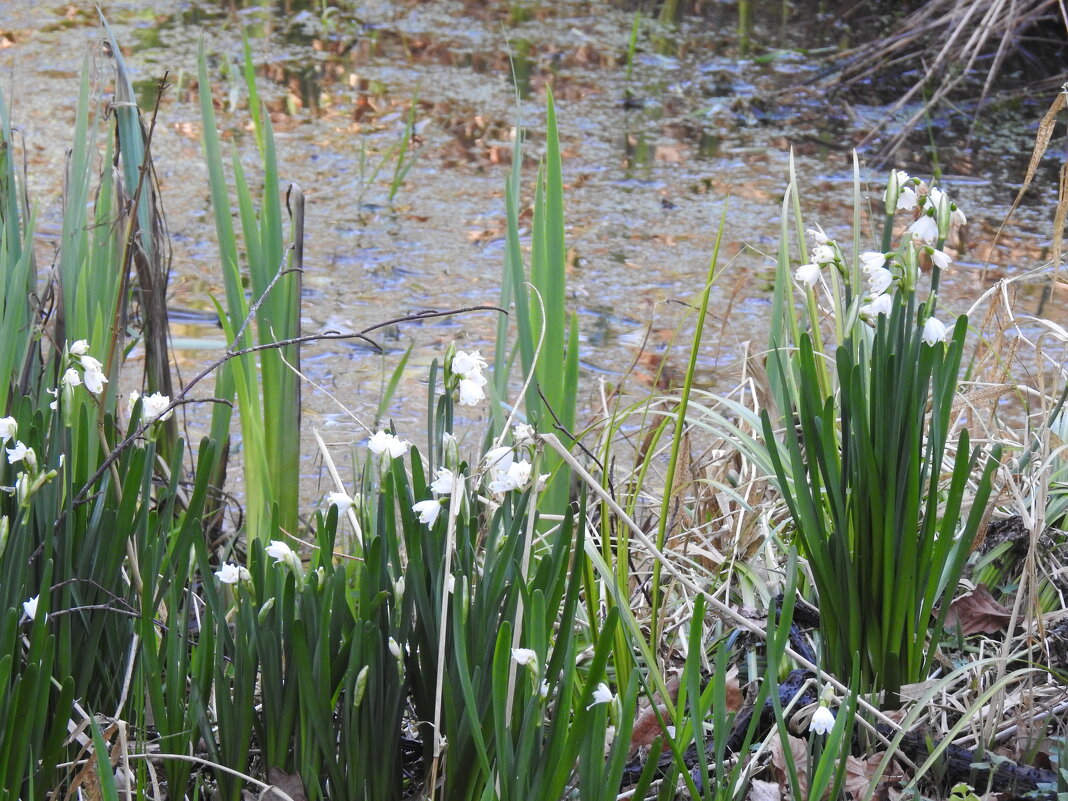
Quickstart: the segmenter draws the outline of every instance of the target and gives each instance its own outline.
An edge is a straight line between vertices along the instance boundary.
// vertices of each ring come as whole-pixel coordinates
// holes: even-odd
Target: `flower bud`
[[[262,605],[258,611],[257,617],[260,624],[263,625],[275,604],[275,597],[272,596]]]
[[[358,708],[362,702],[366,689],[369,672],[369,665],[365,665],[358,674],[355,681],[353,699],[353,706]]]

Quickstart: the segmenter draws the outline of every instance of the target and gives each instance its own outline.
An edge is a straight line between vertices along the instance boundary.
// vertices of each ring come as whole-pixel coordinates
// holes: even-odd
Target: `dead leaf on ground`
[[[793,797],[807,798],[808,794],[808,743],[803,739],[788,735],[788,741],[797,778],[800,787],[797,796],[793,794],[790,782],[790,772],[786,759],[784,748],[779,735],[776,731],[772,736],[770,744],[770,752],[775,775],[779,786],[783,793]]]
[[[985,585],[980,585],[973,590],[952,601],[946,620],[946,628],[958,626],[966,637],[977,633],[996,634],[1006,630],[1012,611],[995,600]]]
[[[268,781],[275,787],[265,791],[261,798],[265,801],[283,801],[284,796],[273,788],[280,790],[287,795],[294,801],[308,801],[300,776],[296,774],[289,774],[276,767],[271,767],[268,773]]]
[[[856,801],[866,798],[872,778],[875,774],[884,756],[884,752],[878,752],[864,760],[851,755],[847,757],[846,776],[843,789]],[[872,797],[873,801],[888,801],[891,797],[891,787],[901,779],[902,774],[895,761],[891,761],[887,769],[880,778]]]
[[[750,790],[747,797],[747,801],[781,801],[782,796],[778,786],[775,782],[770,782],[758,780],[753,780],[750,786]]]

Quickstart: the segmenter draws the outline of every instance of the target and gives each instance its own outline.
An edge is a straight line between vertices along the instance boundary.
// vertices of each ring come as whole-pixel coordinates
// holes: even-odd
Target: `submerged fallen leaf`
[[[958,625],[965,637],[978,633],[995,634],[1005,631],[1011,616],[1011,610],[996,601],[984,585],[979,585],[973,590],[959,597],[952,602],[946,620],[947,629]]]

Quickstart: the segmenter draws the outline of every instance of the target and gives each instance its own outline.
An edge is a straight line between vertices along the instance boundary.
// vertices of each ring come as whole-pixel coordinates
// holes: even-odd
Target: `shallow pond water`
[[[747,342],[764,342],[781,201],[793,149],[807,220],[848,242],[852,176],[851,149],[883,109],[829,99],[817,86],[830,54],[852,34],[831,14],[820,17],[777,2],[751,2],[745,43],[738,35],[739,6],[722,2],[684,2],[674,23],[643,14],[633,60],[628,67],[628,47],[638,3],[597,0],[466,2],[455,0],[331,3],[290,0],[261,4],[222,0],[131,0],[103,4],[146,106],[166,69],[172,85],[164,96],[153,147],[174,248],[172,289],[176,337],[222,342],[211,320],[208,293],[220,293],[195,85],[196,48],[204,38],[222,131],[251,169],[256,164],[240,70],[242,30],[250,39],[262,94],[274,123],[283,180],[299,182],[307,196],[304,331],[356,329],[415,310],[497,302],[503,254],[504,187],[517,118],[528,131],[527,200],[543,135],[545,86],[552,85],[560,120],[569,240],[569,297],[581,323],[585,395],[595,397],[598,376],[615,383],[634,362],[647,324],[654,359],[640,363],[630,380],[640,392],[680,326],[706,272],[720,214],[728,198],[722,276],[712,295],[713,319],[699,363],[699,381],[711,387],[729,379]],[[955,243],[956,270],[945,279],[943,305],[961,312],[996,279],[1035,269],[1047,259],[1055,194],[1046,168],[995,248],[989,245],[1018,189],[1043,108],[1026,106],[988,130],[982,147],[965,147],[958,127],[936,117],[928,133],[938,145],[944,184],[970,217],[964,238]],[[82,60],[100,40],[93,3],[0,0],[0,85],[27,144],[31,189],[41,210],[40,246],[49,253],[57,238],[65,146],[71,134]],[[336,341],[307,348],[302,365],[309,376],[370,425],[385,376],[414,340],[406,381],[389,411],[399,430],[417,442],[426,366],[454,340],[463,348],[491,349],[496,319],[486,312],[391,328],[379,337],[386,356]],[[305,394],[306,417],[336,446],[362,439],[361,429],[324,394],[309,386]],[[388,201],[391,166],[371,179],[372,166],[401,138],[413,102],[417,156],[392,204]],[[1068,320],[1064,295],[1044,301],[1044,279],[1021,282],[1019,311]],[[900,152],[898,165],[924,176],[932,169],[926,134]],[[860,154],[869,196],[880,197],[885,171],[868,168]],[[314,445],[307,443],[307,494],[319,495]],[[186,374],[206,357],[202,351],[180,353]],[[665,369],[681,370],[684,347],[677,345]],[[99,75],[107,69],[97,53],[91,60]]]

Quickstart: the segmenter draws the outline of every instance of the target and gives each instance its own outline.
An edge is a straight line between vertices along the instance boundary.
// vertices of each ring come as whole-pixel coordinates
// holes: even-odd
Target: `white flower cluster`
[[[525,459],[516,461],[514,448],[509,446],[500,446],[487,452],[483,460],[485,466],[491,479],[488,484],[489,489],[496,494],[502,494],[525,487],[530,480],[531,468],[530,462]]]
[[[478,350],[471,352],[457,351],[452,359],[450,368],[453,375],[458,377],[459,381],[457,386],[460,405],[475,406],[485,398],[484,386],[488,383],[482,372],[487,367],[487,363]]]
[[[837,246],[825,233],[818,223],[814,229],[808,229],[807,233],[812,240],[813,246],[810,255],[810,262],[802,265],[795,271],[795,279],[806,286],[813,286],[820,280],[822,268],[827,265],[834,265],[840,261],[840,253]]]
[[[173,409],[169,408],[171,403],[171,398],[158,392],[143,397],[137,390],[130,392],[127,398],[127,413],[132,416],[135,407],[138,400],[142,400],[141,417],[142,422],[164,422],[172,416]]]
[[[932,187],[902,171],[894,170],[883,197],[889,212],[908,211],[916,215],[908,228],[911,252],[939,270],[947,270],[952,262],[951,256],[937,247],[938,240],[944,240],[953,226],[964,225],[968,219],[940,188]],[[908,278],[904,255],[893,252],[886,253],[869,251],[859,254],[859,260],[867,285],[859,311],[863,318],[873,321],[881,315],[889,315],[893,308],[895,291],[900,284],[914,289],[916,277]],[[819,226],[806,231],[812,242],[810,262],[797,268],[793,277],[802,285],[812,288],[821,281],[823,267],[829,265],[839,269],[842,263],[841,249]],[[931,346],[946,340],[947,326],[931,316],[923,323],[922,340]],[[907,258],[915,272],[915,262],[911,255]]]
[[[14,439],[14,446],[6,449],[8,463],[12,465],[21,464],[25,469],[17,472],[15,484],[11,486],[2,486],[0,490],[15,496],[20,506],[28,507],[30,499],[39,489],[58,475],[56,469],[41,470],[35,450],[17,438],[18,424],[14,417],[9,416],[0,419],[0,445],[5,445]],[[59,463],[62,467],[63,459],[61,454]]]
[[[951,226],[965,225],[967,221],[965,214],[938,187],[929,187],[926,183],[899,170],[894,170],[883,198],[888,210],[914,212],[915,218],[908,229],[916,242],[930,246],[939,238],[945,238]]]
[[[58,388],[45,390],[55,398],[49,405],[52,410],[59,409],[59,398],[61,394],[69,401],[72,396],[75,387],[84,385],[88,391],[95,395],[99,395],[108,381],[100,361],[88,354],[88,343],[85,339],[75,341],[67,350],[70,365],[63,373]],[[79,366],[82,372],[77,371]]]
[[[74,342],[68,351],[72,361],[81,366],[83,373],[80,382],[73,368],[67,370],[64,375],[63,381],[72,387],[84,382],[85,388],[95,395],[100,394],[103,390],[103,385],[109,381],[103,371],[101,362],[88,354],[88,343],[85,339]]]
[[[522,490],[532,486],[536,492],[542,490],[549,477],[548,473],[532,478],[532,463],[526,458],[517,458],[518,448],[529,449],[535,446],[535,431],[530,425],[518,424],[513,429],[513,445],[496,447],[487,452],[481,461],[482,473],[487,479],[486,488],[497,497],[515,490]],[[449,497],[458,490],[462,492],[465,485],[465,477],[459,470],[456,440],[448,432],[442,437],[442,451],[451,467],[441,467],[436,470],[435,477],[428,488],[438,496]],[[443,508],[442,499],[421,500],[411,507],[419,517],[420,522],[432,528]]]

